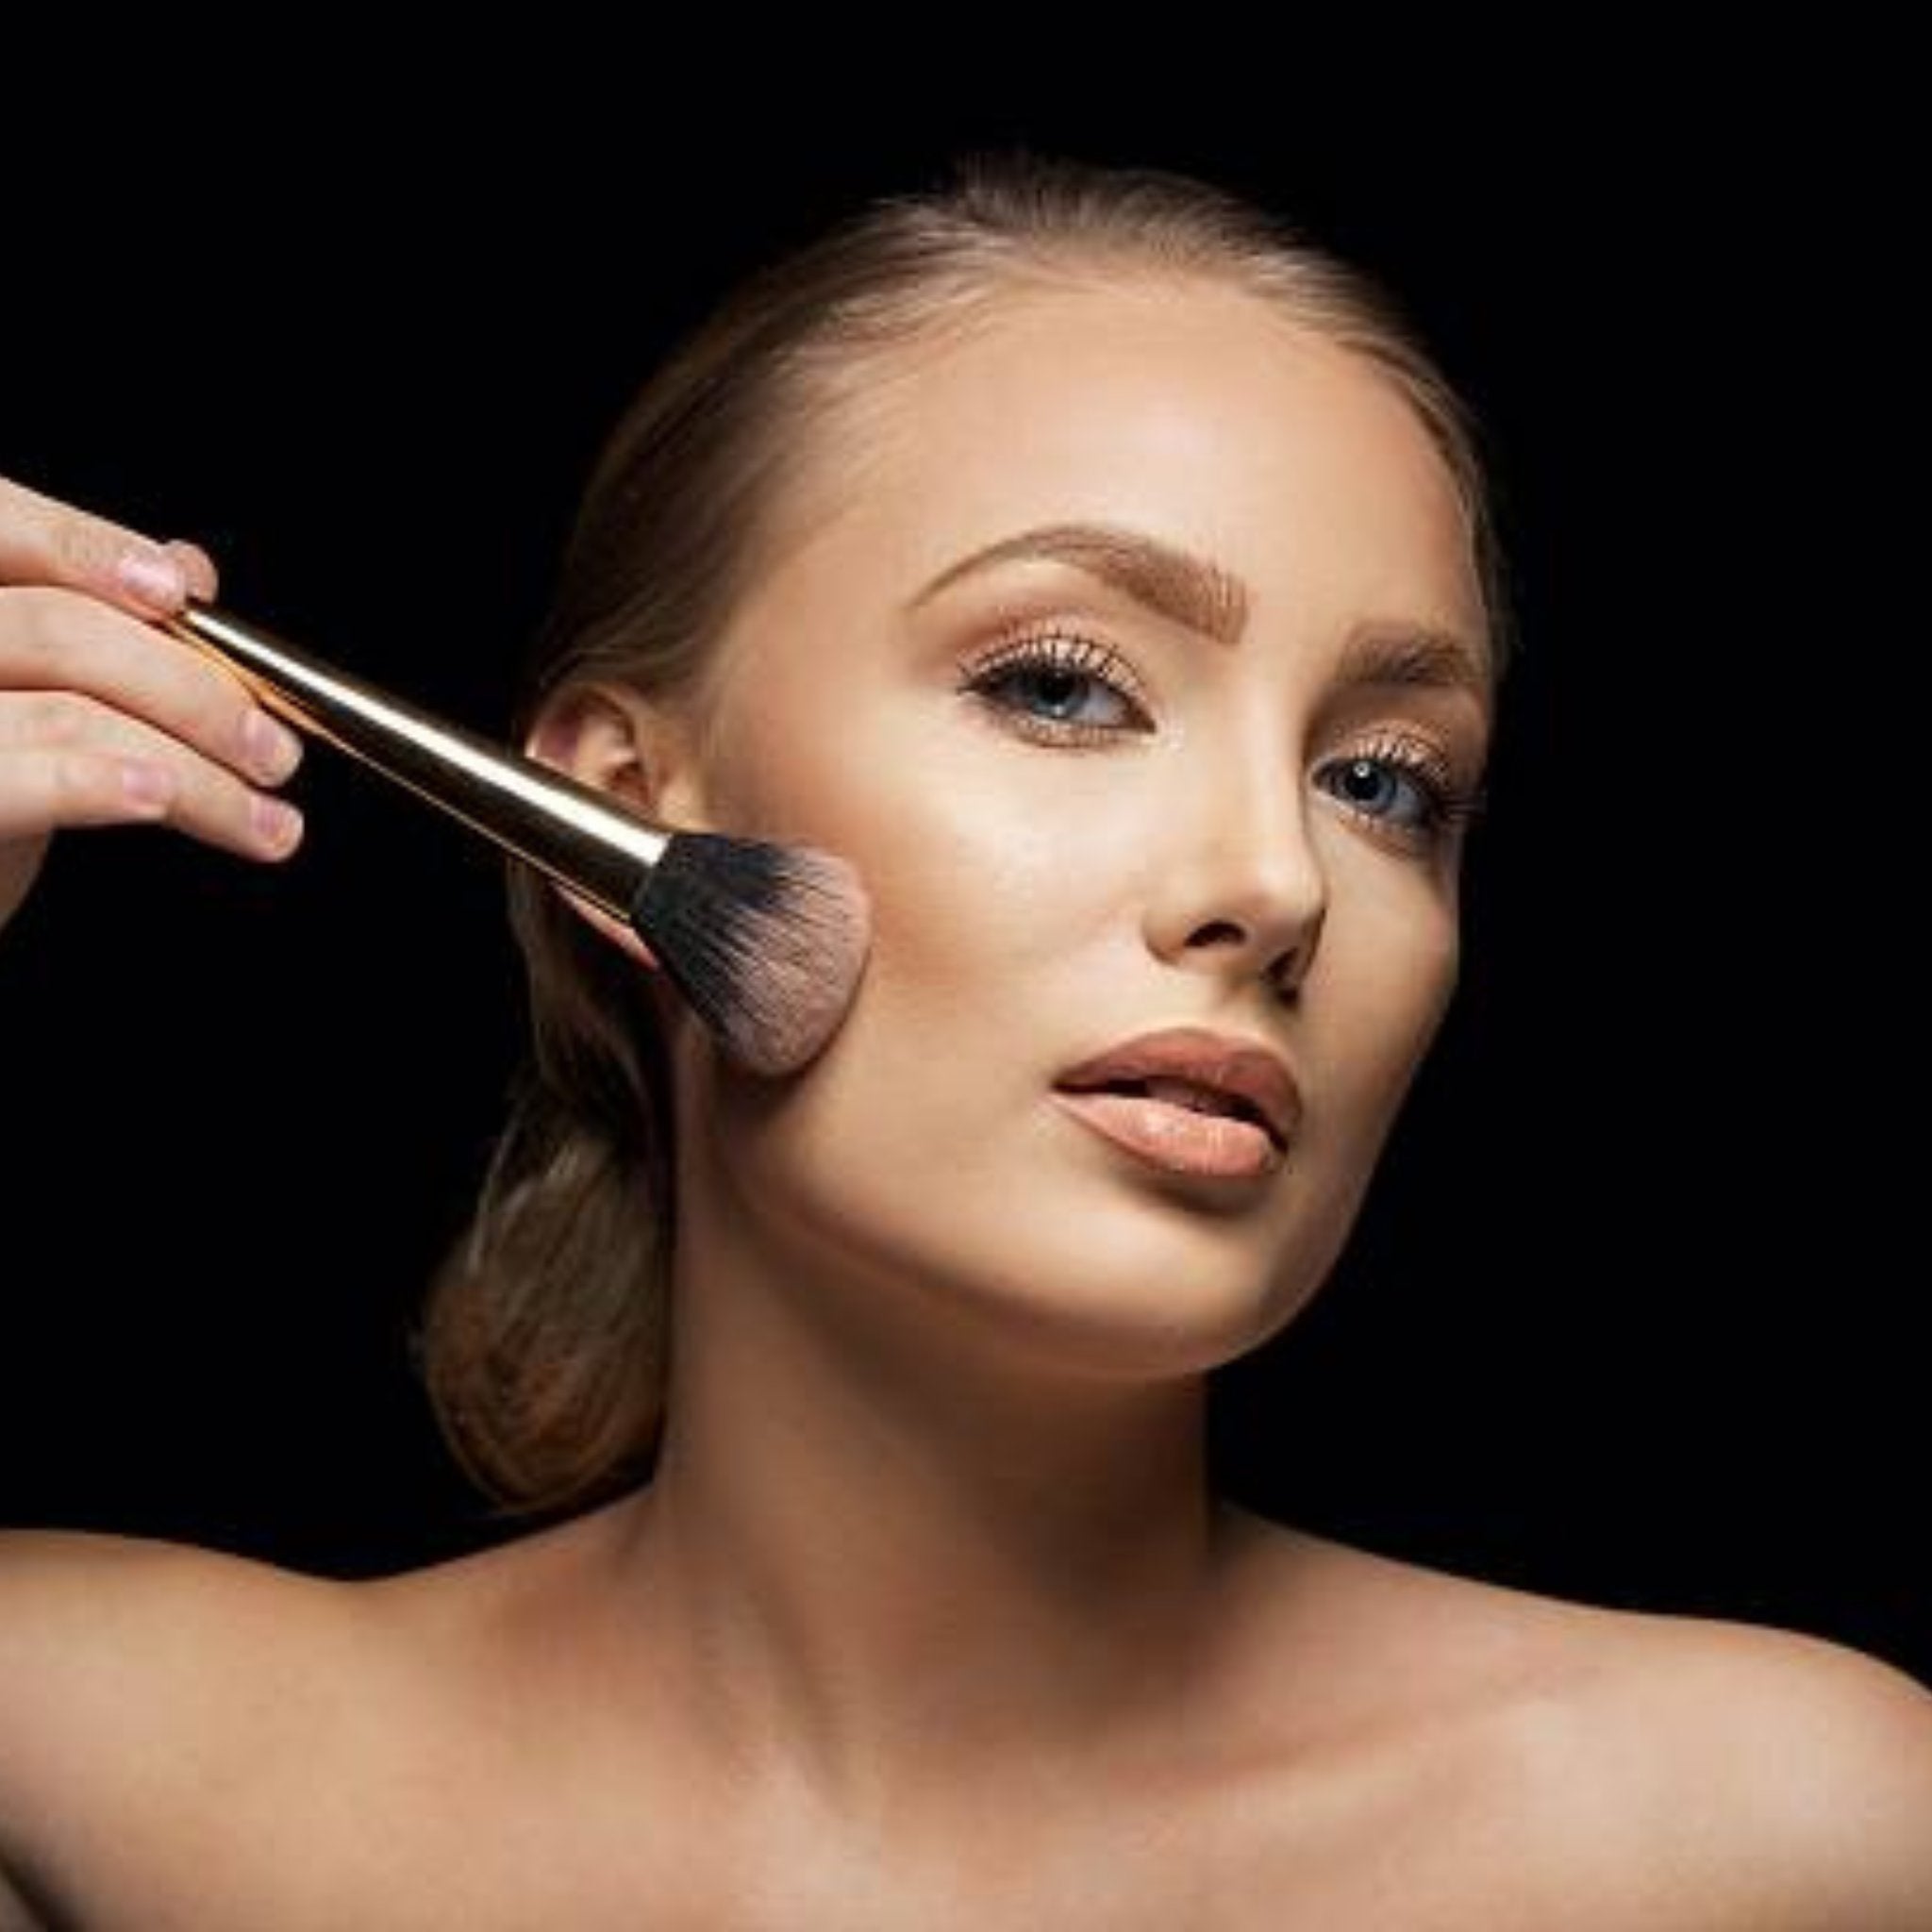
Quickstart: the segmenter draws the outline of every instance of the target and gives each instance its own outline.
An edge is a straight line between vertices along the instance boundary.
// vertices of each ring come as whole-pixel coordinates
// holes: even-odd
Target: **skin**
[[[1324,1279],[1456,978],[1457,841],[1412,835],[1337,788],[1347,760],[1421,743],[1458,787],[1478,776],[1490,724],[1483,691],[1345,681],[1349,645],[1366,625],[1425,625],[1482,648],[1481,612],[1456,497],[1419,425],[1380,376],[1241,296],[1127,285],[1012,298],[981,328],[907,357],[874,383],[818,472],[867,485],[835,493],[807,478],[754,594],[736,615],[703,706],[677,714],[608,689],[560,699],[533,741],[541,755],[678,823],[797,840],[848,856],[873,897],[873,952],[847,1022],[818,1061],[778,1083],[738,1074],[674,1011],[681,1158],[671,1415],[659,1474],[620,1503],[465,1560],[352,1587],[178,1548],[89,1537],[13,1537],[0,1553],[0,1858],[21,1898],[0,1923],[142,1926],[838,1925],[1920,1927],[1932,1923],[1932,1698],[1889,1667],[1817,1641],[1737,1625],[1613,1614],[1420,1570],[1253,1518],[1212,1498],[1203,1471],[1203,1375],[1288,1322]],[[1184,1023],[1266,1041],[1293,1065],[1304,1105],[1287,1164],[1260,1183],[1176,1179],[1133,1164],[1053,1105],[1058,1075],[1119,1039]],[[233,755],[244,706],[118,611],[92,570],[36,605],[38,663],[97,664],[101,729],[152,725],[169,665],[175,822],[203,835],[247,823]],[[1248,587],[1240,641],[1220,643],[1064,562],[1018,562],[919,597],[957,559],[1017,530],[1077,520],[1141,531],[1211,557]],[[1129,667],[1136,699],[988,667],[1014,622],[1106,644]],[[50,827],[30,755],[0,770],[20,882]],[[44,584],[48,507],[35,500],[4,575]],[[1073,704],[1093,741],[1042,736],[1040,716]]]

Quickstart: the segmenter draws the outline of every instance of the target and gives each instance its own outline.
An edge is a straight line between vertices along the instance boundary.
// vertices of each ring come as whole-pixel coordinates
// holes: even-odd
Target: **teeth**
[[[1242,1098],[1175,1076],[1149,1076],[1142,1078],[1111,1080],[1098,1090],[1137,1097],[1149,1098],[1207,1114],[1243,1120],[1262,1128],[1273,1139],[1274,1134],[1258,1108]]]
[[[1206,1113],[1228,1114],[1239,1111],[1239,1104],[1229,1096],[1185,1080],[1169,1077],[1149,1077],[1143,1083],[1149,1097]]]

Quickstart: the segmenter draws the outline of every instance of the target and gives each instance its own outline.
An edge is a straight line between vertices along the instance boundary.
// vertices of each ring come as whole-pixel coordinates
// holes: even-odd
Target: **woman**
[[[426,1324],[431,1386],[452,1440],[484,1483],[543,1524],[477,1556],[356,1585],[137,1541],[18,1536],[0,1560],[0,1925],[223,1926],[1932,1926],[1932,1699],[1889,1666],[1810,1638],[1544,1600],[1375,1557],[1231,1507],[1205,1478],[1204,1377],[1291,1321],[1328,1272],[1455,980],[1461,834],[1481,782],[1508,626],[1470,425],[1373,288],[1206,185],[1015,157],[922,200],[876,207],[749,285],[639,398],[593,477],[524,721],[538,755],[675,824],[805,843],[851,859],[871,897],[872,951],[846,1022],[809,1066],[775,1081],[735,1070],[616,932],[532,879],[515,889],[535,1007],[537,1075]],[[210,563],[13,488],[0,503],[0,905],[17,905],[55,828],[144,818],[270,859],[300,836],[271,796],[296,753],[224,676],[140,621],[215,584]]]

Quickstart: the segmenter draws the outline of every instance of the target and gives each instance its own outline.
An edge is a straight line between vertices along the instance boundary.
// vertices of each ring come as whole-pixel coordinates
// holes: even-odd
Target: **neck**
[[[667,1426],[655,1479],[637,1500],[627,1552],[656,1666],[691,1699],[693,1718],[738,1765],[763,1764],[862,1804],[959,1779],[982,1764],[1069,1760],[1106,1736],[1127,1747],[1177,1707],[1208,1647],[1201,1641],[1222,1558],[1220,1519],[1206,1480],[1203,1378],[1131,1383],[1046,1373],[943,1320],[944,1303],[903,1283],[835,1281],[808,1263],[749,1253],[728,1216],[681,1221]]]

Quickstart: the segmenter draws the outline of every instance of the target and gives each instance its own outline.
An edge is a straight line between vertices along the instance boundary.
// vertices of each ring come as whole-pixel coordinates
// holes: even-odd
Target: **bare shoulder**
[[[242,1665],[310,1643],[340,1624],[353,1596],[348,1587],[249,1559],[158,1540],[66,1531],[0,1533],[0,1698],[12,1724],[0,1726],[0,1766],[5,1764],[19,1724],[46,1705],[58,1704],[68,1727],[93,1708],[123,1709],[138,1686],[154,1697],[182,1691],[200,1697]]]
[[[1932,1693],[1895,1666],[1826,1639],[1737,1622],[1611,1609],[1462,1576],[1289,1531],[1262,1557],[1278,1578],[1273,1618],[1282,1658],[1324,1655],[1327,1723],[1339,1737],[1385,1739],[1403,1778],[1477,1849],[1450,1867],[1498,1899],[1546,1882],[1565,1898],[1564,1923],[1891,1932],[1932,1932]]]
[[[0,1932],[49,1924],[279,1924],[291,1899],[317,1898],[355,1871],[377,1896],[461,1858],[460,1788],[482,1793],[508,1781],[523,1733],[504,1712],[522,1679],[503,1662],[547,1655],[555,1615],[608,1527],[591,1522],[375,1579],[339,1580],[165,1541],[73,1533],[0,1534]]]
[[[1717,1620],[1635,1619],[1626,1638],[1631,1653],[1600,1721],[1636,1766],[1657,1766],[1646,1787],[1640,1770],[1636,1789],[1669,1808],[1677,1840],[1703,1857],[1710,1874],[1759,1906],[1765,1924],[1816,1924],[1919,1932],[1932,1927],[1932,1691],[1882,1659],[1816,1636]]]
[[[0,1536],[0,1874],[29,1889],[36,1874],[77,1857],[92,1861],[173,1826],[178,1807],[214,1804],[292,1735],[324,1731],[329,1671],[314,1667],[351,1642],[350,1589],[257,1562],[156,1540],[67,1532],[11,1532]]]
[[[32,1743],[35,1761],[95,1722],[111,1724],[181,1699],[207,1712],[225,1703],[222,1685],[239,1685],[248,1667],[304,1652],[340,1626],[352,1592],[345,1587],[248,1559],[158,1540],[51,1530],[0,1534],[0,1777],[5,1777]]]

